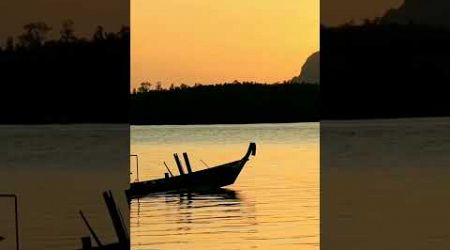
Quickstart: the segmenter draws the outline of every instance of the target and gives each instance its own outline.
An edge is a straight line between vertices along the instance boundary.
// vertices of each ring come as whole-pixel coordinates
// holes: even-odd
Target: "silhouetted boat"
[[[180,162],[177,155],[174,155],[176,160],[180,175],[176,176],[165,174],[165,178],[131,183],[130,185],[130,189],[126,191],[128,199],[135,198],[158,192],[178,191],[195,190],[205,190],[223,187],[234,183],[245,164],[249,159],[250,155],[256,155],[256,143],[250,143],[247,151],[243,158],[239,160],[217,166],[193,172],[190,166],[189,160],[186,153],[183,154],[185,160],[188,173],[184,173]]]

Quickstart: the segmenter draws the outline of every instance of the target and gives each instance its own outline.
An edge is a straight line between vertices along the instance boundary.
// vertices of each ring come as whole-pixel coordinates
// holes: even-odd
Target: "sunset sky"
[[[299,75],[300,69],[308,56],[319,49],[319,0],[177,0],[131,0],[131,18],[132,36],[131,81],[132,87],[137,87],[142,81],[162,82],[163,86],[173,84],[216,83],[236,80],[243,81],[276,82],[290,79],[295,76]]]
[[[63,21],[69,19],[74,22],[75,34],[80,37],[86,37],[90,38],[98,25],[102,25],[107,32],[116,32],[124,25],[129,25],[130,13],[128,1],[118,0],[97,0],[93,1],[79,0],[32,0],[14,0],[12,1],[0,1],[0,43],[4,42],[7,37],[19,35],[23,33],[23,26],[28,23],[40,21],[46,23],[52,27],[49,37],[53,39],[59,38],[61,25]]]

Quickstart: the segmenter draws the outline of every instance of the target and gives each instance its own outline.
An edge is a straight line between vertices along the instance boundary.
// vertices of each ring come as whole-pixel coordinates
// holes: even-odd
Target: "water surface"
[[[325,121],[321,122],[321,236],[321,248],[337,250],[360,249],[370,250],[385,249],[407,249],[411,250],[436,249],[446,250],[450,244],[450,190],[450,118],[415,118],[411,119],[393,119],[350,121]]]
[[[319,249],[319,123],[297,123],[292,124],[224,125],[180,126],[131,126],[131,153],[139,154],[139,179],[162,178],[165,171],[164,160],[174,173],[178,173],[172,154],[176,152],[180,155],[184,152],[188,152],[194,171],[239,159],[244,155],[251,140],[257,143],[257,153],[246,165],[234,185],[229,186],[219,192],[186,194],[161,194],[132,201],[130,213],[132,249],[297,249],[314,250]],[[132,181],[136,179],[135,161],[131,158]]]
[[[24,126],[20,125],[0,126],[0,193],[15,193],[18,197],[19,229],[20,249],[52,250],[77,249],[81,248],[81,237],[90,235],[79,214],[79,210],[83,211],[94,229],[104,244],[117,241],[102,195],[102,191],[111,190],[125,218],[129,217],[128,208],[123,191],[128,188],[129,146],[129,128],[127,124],[121,125],[92,124],[76,125],[48,125]],[[0,242],[0,249],[10,250],[15,248],[15,229],[13,200],[2,198],[0,202],[0,235],[6,239]],[[123,220],[127,225],[129,220]]]

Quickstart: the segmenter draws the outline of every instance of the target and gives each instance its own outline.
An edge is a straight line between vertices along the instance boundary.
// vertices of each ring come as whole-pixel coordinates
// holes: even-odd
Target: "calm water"
[[[60,125],[26,126],[2,126],[0,128],[0,193],[15,193],[18,197],[20,238],[21,250],[70,250],[82,248],[80,238],[84,236],[89,236],[89,232],[78,214],[79,210],[83,211],[104,244],[116,241],[115,233],[102,197],[102,192],[111,189],[125,219],[129,214],[128,207],[123,192],[128,186],[129,147],[128,125]],[[15,250],[14,217],[13,199],[0,199],[0,235],[6,239],[0,242],[0,250]]]
[[[321,248],[337,250],[360,249],[368,250],[391,249],[425,250],[425,249],[448,250],[450,243],[450,129],[450,118],[402,119],[359,121],[321,121],[321,218],[322,225],[321,240]]]
[[[175,174],[176,168],[172,154],[188,152],[194,170],[206,168],[202,161],[211,166],[239,159],[244,155],[251,140],[257,143],[257,154],[246,165],[234,185],[229,186],[221,192],[206,194],[184,194],[172,195],[162,194],[143,198],[132,202],[130,213],[131,240],[133,249],[295,249],[314,250],[319,249],[319,123],[299,123],[295,124],[176,126],[132,126],[131,131],[131,153],[139,155],[140,179],[161,178],[165,171],[164,160]],[[135,161],[131,158],[132,182],[135,178]]]

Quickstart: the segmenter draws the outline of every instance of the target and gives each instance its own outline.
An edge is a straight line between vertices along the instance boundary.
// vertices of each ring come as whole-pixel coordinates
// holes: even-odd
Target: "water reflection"
[[[179,244],[185,244],[189,241],[183,241],[183,237],[196,236],[206,237],[209,235],[220,235],[235,234],[241,232],[256,234],[257,230],[253,227],[257,224],[256,222],[255,209],[253,203],[245,203],[240,194],[234,190],[223,188],[218,189],[189,192],[183,192],[161,193],[152,195],[137,199],[132,201],[131,218],[134,230],[134,235],[140,236],[133,238],[135,245],[147,246],[154,245],[159,247],[165,244],[169,245],[173,244],[180,248]],[[160,239],[165,238],[164,242],[154,242],[155,236]],[[169,237],[178,237],[177,242]],[[141,244],[136,244],[136,241],[141,242]]]
[[[225,188],[219,188],[213,189],[199,191],[179,192],[168,192],[153,194],[133,200],[132,203],[136,210],[136,225],[139,226],[141,214],[141,207],[145,208],[156,200],[160,200],[163,199],[165,204],[172,207],[177,207],[180,217],[178,219],[177,223],[193,223],[192,214],[192,210],[219,207],[235,207],[241,205],[241,199],[237,191]],[[236,210],[228,209],[223,212],[232,212]],[[223,218],[227,218],[226,216],[222,216]]]

